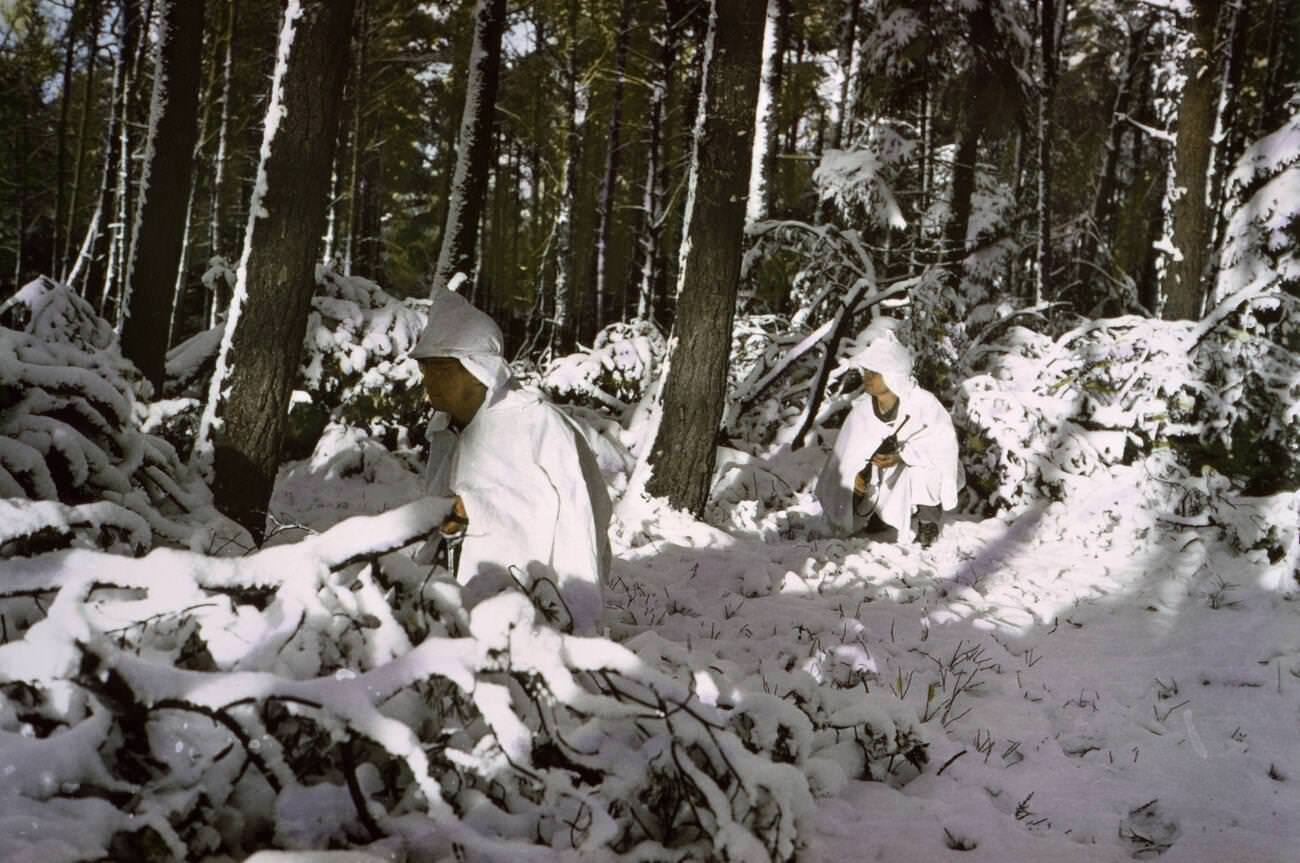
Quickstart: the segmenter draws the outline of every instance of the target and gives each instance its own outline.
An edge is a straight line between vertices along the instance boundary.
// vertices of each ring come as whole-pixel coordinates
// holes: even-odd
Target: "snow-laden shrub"
[[[989,342],[976,346],[966,357],[968,371],[954,415],[958,423],[968,482],[990,508],[1018,509],[1043,498],[1064,499],[1075,481],[1167,446],[1173,448],[1182,462],[1198,472],[1203,463],[1231,476],[1239,486],[1263,490],[1297,486],[1300,476],[1293,454],[1300,443],[1300,366],[1291,352],[1280,349],[1275,339],[1291,322],[1276,323],[1275,311],[1292,309],[1296,302],[1285,294],[1256,289],[1233,297],[1201,323],[1169,322],[1133,317],[1090,321],[1055,338],[1020,326],[1011,326]]]
[[[1231,294],[1260,279],[1277,278],[1293,287],[1300,285],[1300,100],[1293,104],[1295,112],[1283,126],[1250,145],[1239,159],[1226,184],[1232,208],[1221,251],[1218,291],[1221,296]]]
[[[807,403],[808,392],[819,366],[818,329],[811,332],[794,328],[785,317],[763,314],[737,315],[733,330],[729,369],[729,398],[723,426],[734,439],[760,445],[769,443],[777,438],[781,429],[798,421]]]
[[[889,169],[908,158],[917,143],[903,138],[891,129],[884,126],[872,129],[863,147],[851,150],[828,149],[824,151],[812,178],[821,200],[831,202],[845,214],[864,212],[876,224],[902,230],[907,224],[896,201],[887,176]]]
[[[378,285],[364,278],[343,276],[328,268],[318,272],[320,286],[309,317],[303,364],[304,388],[316,404],[330,411],[330,419],[364,429],[395,451],[422,443],[425,414],[418,363],[408,357],[427,320],[427,301],[400,301],[383,291]]]
[[[666,350],[666,341],[654,322],[637,319],[625,323],[619,322],[608,325],[597,334],[591,348],[557,358],[550,363],[538,382],[541,389],[555,402],[576,404],[598,409],[619,417],[639,401],[657,375]]]
[[[405,356],[419,336],[427,319],[427,301],[395,299],[369,279],[342,275],[324,266],[317,271],[318,289],[313,297],[304,343],[297,393],[291,405],[285,448],[287,457],[298,458],[308,456],[326,425],[332,421],[361,428],[396,451],[423,444],[424,412],[418,364]],[[194,424],[206,394],[222,335],[223,325],[197,334],[169,351],[167,393],[192,400],[183,416],[169,418],[169,424],[183,429]],[[191,430],[176,440],[193,439]]]
[[[9,643],[0,646],[0,764],[16,765],[0,793],[6,811],[30,812],[36,828],[10,840],[13,853],[33,853],[71,813],[85,816],[84,856],[147,858],[144,847],[175,859],[246,855],[262,848],[386,847],[428,861],[544,859],[537,848],[655,861],[791,860],[814,793],[834,793],[850,772],[886,776],[889,761],[922,763],[925,749],[895,710],[867,697],[853,682],[819,691],[812,674],[792,667],[767,669],[761,679],[736,682],[720,669],[700,670],[652,637],[628,644],[565,635],[523,593],[505,592],[466,611],[457,582],[441,569],[418,565],[397,550],[434,533],[450,501],[426,498],[381,516],[351,519],[318,536],[232,560],[162,549],[138,560],[76,550],[0,564],[0,610],[10,622]],[[116,801],[123,811],[97,812],[101,798]]]
[[[201,525],[215,518],[207,489],[180,461],[166,440],[141,430],[143,415],[138,398],[149,393],[149,385],[120,353],[112,328],[66,286],[44,278],[31,282],[0,306],[0,478],[0,508],[0,557],[69,546],[106,548],[138,554],[159,541],[184,545],[205,541]]]

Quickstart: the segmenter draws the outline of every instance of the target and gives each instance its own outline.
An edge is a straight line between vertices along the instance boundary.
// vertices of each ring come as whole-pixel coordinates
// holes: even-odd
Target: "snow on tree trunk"
[[[749,164],[762,54],[763,8],[747,0],[713,0],[705,47],[704,72],[696,123],[678,282],[677,320],[664,379],[660,417],[647,460],[649,472],[644,489],[651,495],[666,497],[672,506],[698,514],[704,509],[715,459],[717,435],[724,410],[729,354],[740,270]]]
[[[623,97],[630,30],[630,0],[622,0],[616,40],[614,81],[605,160],[598,210],[598,224],[594,273],[595,329],[598,330],[606,324],[610,317],[607,293],[607,269],[609,246],[612,230],[612,215],[618,175]]]
[[[53,239],[51,245],[50,275],[57,275],[63,270],[63,243],[64,215],[66,206],[67,190],[65,181],[67,148],[66,143],[70,113],[72,82],[77,30],[83,8],[79,0],[73,0],[64,35],[64,58],[61,83],[59,117],[56,136],[56,202],[53,223]]]
[[[83,266],[86,272],[81,294],[93,308],[99,309],[105,284],[109,237],[107,224],[112,206],[113,184],[113,172],[118,115],[115,107],[120,89],[123,66],[120,51],[115,57],[105,120],[105,128],[101,151],[101,174],[97,204],[82,245],[82,250],[68,278],[69,285],[76,282]]]
[[[783,71],[782,61],[785,44],[785,26],[788,15],[788,0],[767,0],[766,18],[763,41],[762,68],[757,106],[746,215],[746,221],[751,224],[766,219],[770,208],[770,183],[773,172],[777,132],[777,111]]]
[[[492,126],[498,86],[502,36],[505,24],[506,0],[475,0],[473,43],[469,60],[465,100],[457,145],[457,152],[441,246],[432,284],[434,292],[446,287],[456,273],[472,274],[478,231],[488,178]]]
[[[116,308],[111,310],[112,319],[120,323],[122,305],[121,297],[117,295],[126,279],[126,264],[131,241],[131,215],[133,211],[132,164],[132,106],[135,87],[138,80],[138,66],[142,27],[148,22],[149,10],[142,8],[141,0],[123,0],[122,11],[123,42],[121,50],[123,67],[118,97],[116,172],[116,186],[114,192],[114,214],[103,294],[100,299],[99,311],[102,317],[110,317],[110,303],[117,303]]]
[[[1180,100],[1172,177],[1172,258],[1165,277],[1163,317],[1167,320],[1199,319],[1203,302],[1206,265],[1210,257],[1208,248],[1210,215],[1207,203],[1207,180],[1216,114],[1215,76],[1213,68],[1215,33],[1220,0],[1192,0],[1192,41],[1184,58],[1185,81]]]
[[[1219,249],[1227,216],[1225,196],[1226,180],[1244,143],[1243,131],[1237,121],[1239,100],[1238,91],[1241,85],[1245,59],[1247,27],[1243,17],[1246,13],[1242,6],[1248,1],[1228,3],[1224,10],[1226,35],[1222,42],[1225,53],[1219,89],[1215,130],[1212,140],[1213,150],[1211,161],[1210,198],[1211,217],[1209,245],[1211,249]],[[1207,281],[1213,285],[1215,280],[1212,275]]]
[[[278,465],[291,392],[296,379],[315,280],[315,268],[324,227],[329,174],[332,165],[353,10],[353,0],[290,0],[284,13],[257,172],[234,293],[195,448],[200,457],[213,450],[211,439],[215,434],[214,495],[216,505],[260,538]]]
[[[201,66],[204,0],[160,0],[157,36],[154,48],[154,74],[151,110],[141,170],[134,235],[123,294],[122,351],[161,393],[171,314],[187,221],[191,175],[198,135],[196,124]]]

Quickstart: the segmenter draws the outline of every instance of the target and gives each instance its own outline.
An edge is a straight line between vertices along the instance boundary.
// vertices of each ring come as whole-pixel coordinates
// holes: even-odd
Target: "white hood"
[[[912,379],[913,359],[908,349],[901,344],[893,333],[887,331],[871,342],[869,346],[851,358],[848,364],[854,367],[875,372],[881,375],[889,389],[896,394],[904,394],[916,385]]]
[[[486,386],[490,397],[508,382],[511,374],[503,356],[503,338],[500,329],[492,319],[474,307],[462,296],[445,289],[434,292],[429,313],[429,322],[409,355],[416,360],[444,357],[456,358],[466,370]]]

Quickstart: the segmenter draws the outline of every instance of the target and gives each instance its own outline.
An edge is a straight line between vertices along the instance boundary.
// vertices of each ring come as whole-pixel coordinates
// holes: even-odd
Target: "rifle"
[[[908,414],[894,431],[883,439],[876,449],[868,459],[863,471],[869,471],[872,465],[872,461],[876,456],[885,455],[897,455],[900,448],[898,437],[906,424],[911,419]]]

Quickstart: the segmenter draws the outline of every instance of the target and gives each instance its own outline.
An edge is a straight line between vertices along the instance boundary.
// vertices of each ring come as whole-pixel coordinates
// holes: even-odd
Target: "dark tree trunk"
[[[260,541],[279,462],[290,397],[298,372],[326,214],[326,198],[337,135],[343,82],[346,74],[353,0],[304,0],[297,23],[285,22],[294,32],[285,67],[272,84],[271,113],[283,106],[276,128],[267,130],[255,194],[249,214],[248,244],[242,253],[241,276],[227,325],[228,349],[221,351],[209,398],[208,416],[219,414],[223,423],[216,437],[214,495],[217,506],[246,527]],[[209,428],[201,427],[200,445]]]
[[[456,163],[452,180],[449,205],[433,282],[433,290],[444,289],[456,273],[473,274],[481,212],[483,206],[490,166],[492,129],[498,85],[502,35],[504,31],[506,6],[505,0],[478,0],[475,7],[472,58],[479,60],[468,72],[465,103],[458,137]]]
[[[614,80],[603,175],[597,211],[598,225],[596,241],[593,290],[595,309],[594,329],[598,331],[609,321],[611,304],[608,297],[607,270],[620,158],[620,144],[623,98],[630,31],[630,12],[631,0],[621,0],[620,17],[616,37]]]
[[[959,112],[958,140],[952,174],[951,213],[945,229],[944,260],[950,271],[959,275],[964,258],[975,183],[980,141],[989,121],[988,90],[990,74],[989,54],[995,50],[996,32],[989,4],[981,1],[969,15],[970,38],[972,54],[963,85],[963,97]]]
[[[830,149],[839,149],[847,143],[846,138],[851,137],[852,131],[849,127],[850,102],[852,91],[850,84],[853,54],[856,38],[859,0],[843,0],[839,21],[837,57],[841,77],[836,108],[836,118],[831,130],[829,145]]]
[[[1033,304],[1038,305],[1049,295],[1053,266],[1051,241],[1052,147],[1053,118],[1052,113],[1056,82],[1056,0],[1038,0],[1040,79],[1038,83],[1038,126],[1036,138],[1038,160],[1037,241],[1037,272],[1034,287]]]
[[[1098,183],[1093,198],[1090,229],[1084,235],[1075,272],[1075,281],[1086,281],[1085,270],[1097,255],[1099,238],[1112,245],[1114,201],[1121,145],[1134,89],[1141,66],[1150,21],[1146,20],[1134,26],[1129,35],[1123,78],[1118,83],[1112,110]],[[1137,170],[1141,167],[1134,164],[1133,169]]]
[[[100,18],[99,0],[90,0],[87,24],[87,65],[79,125],[77,153],[74,162],[72,185],[69,194],[69,203],[64,232],[64,240],[59,277],[63,279],[72,256],[72,237],[76,226],[87,153],[89,146],[89,125],[94,101],[95,75],[97,67]]]
[[[576,274],[575,213],[578,201],[579,175],[583,160],[583,146],[589,95],[588,84],[579,80],[578,60],[579,30],[578,0],[568,0],[568,42],[565,73],[567,128],[566,158],[561,202],[556,228],[554,303],[554,320],[550,348],[561,355],[572,350],[576,336],[575,279]]]
[[[662,417],[648,460],[651,472],[645,488],[651,495],[666,497],[672,506],[697,514],[705,507],[716,454],[716,441],[725,405],[728,361],[742,254],[744,217],[761,60],[764,6],[751,0],[714,0],[706,51],[709,61],[705,70],[692,163],[691,195],[684,224],[684,251],[674,337],[663,390]]]
[[[359,275],[367,275],[356,266],[363,256],[361,246],[363,239],[362,218],[364,187],[362,176],[363,155],[368,144],[366,132],[363,125],[367,86],[369,79],[367,67],[368,55],[369,0],[355,0],[358,4],[356,29],[353,42],[354,60],[353,73],[348,85],[351,112],[348,187],[347,238],[345,242],[344,270],[348,275],[357,270]]]
[[[1255,129],[1256,136],[1269,133],[1280,127],[1288,119],[1287,100],[1291,91],[1290,84],[1300,77],[1300,2],[1296,0],[1272,0],[1268,29],[1267,74],[1263,89],[1258,122]]]
[[[820,100],[806,100],[803,93],[796,92],[792,100],[794,108],[790,113],[788,124],[785,131],[784,153],[796,153],[798,145],[798,130],[804,116],[803,109],[811,102],[815,110],[821,110]],[[795,45],[795,67],[800,70],[804,64],[807,45],[806,35],[801,16],[794,16],[791,27]]]
[[[933,66],[928,52],[919,59],[920,103],[918,123],[919,131],[919,162],[918,169],[920,193],[917,213],[928,213],[932,191],[932,181],[934,162],[934,101]],[[933,44],[932,7],[931,0],[922,0],[920,14],[923,39],[927,45]],[[925,219],[913,218],[913,246],[919,250],[925,242]],[[922,265],[917,255],[913,254],[910,263],[910,275],[916,275]],[[1019,175],[1015,181],[1019,183]]]
[[[146,143],[146,152],[153,151],[153,158],[142,167],[142,190],[139,202],[139,233],[131,252],[126,285],[122,349],[160,394],[163,380],[171,311],[182,247],[197,132],[198,95],[201,73],[204,0],[172,0],[163,11],[165,42],[154,50],[161,52],[161,65],[153,86],[163,91],[153,97],[162,101],[162,114]]]
[[[225,177],[228,145],[227,141],[229,125],[234,40],[238,0],[226,0],[226,12],[223,41],[224,57],[222,63],[221,108],[218,124],[216,153],[214,157],[210,207],[209,237],[210,255],[215,256],[224,255],[224,247],[222,239],[226,209],[224,205]]]
[[[199,95],[198,108],[199,117],[192,155],[193,167],[189,177],[189,190],[186,204],[182,244],[176,274],[175,294],[171,306],[167,337],[167,349],[177,343],[178,326],[186,305],[185,290],[194,247],[195,201],[201,184],[198,177],[198,167],[202,162],[204,151],[209,137],[212,109],[216,98],[218,73],[221,67],[221,39],[212,37],[209,48],[210,52],[204,63],[207,67],[206,77]]]
[[[662,285],[664,279],[663,240],[666,217],[667,171],[667,112],[676,71],[680,34],[680,20],[684,6],[681,0],[665,0],[662,10],[664,16],[655,26],[653,38],[659,50],[651,80],[653,89],[650,98],[647,122],[647,159],[640,220],[636,234],[637,238],[635,283],[638,287],[634,315],[647,320],[656,315],[656,301],[664,292]]]
[[[1204,278],[1207,264],[1210,215],[1206,200],[1206,184],[1211,152],[1211,139],[1215,124],[1215,75],[1212,65],[1217,53],[1214,49],[1216,24],[1218,20],[1219,0],[1193,0],[1193,39],[1184,68],[1186,82],[1181,95],[1173,169],[1173,185],[1180,191],[1172,206],[1173,242],[1182,259],[1171,261],[1166,275],[1164,318],[1168,320],[1199,319],[1204,293]]]

